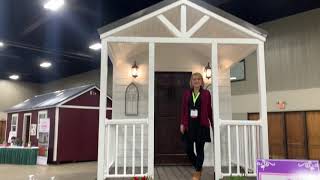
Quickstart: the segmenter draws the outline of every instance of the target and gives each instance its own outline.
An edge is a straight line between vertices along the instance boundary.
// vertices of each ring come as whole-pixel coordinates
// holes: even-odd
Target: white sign
[[[48,118],[44,118],[39,120],[39,129],[38,127],[39,135],[38,144],[39,148],[39,152],[37,160],[37,164],[43,165],[47,165],[48,155],[49,142],[50,124],[50,119]]]

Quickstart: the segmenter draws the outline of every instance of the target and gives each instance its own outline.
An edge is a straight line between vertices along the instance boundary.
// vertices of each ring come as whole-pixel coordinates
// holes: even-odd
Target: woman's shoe
[[[201,176],[201,171],[195,171],[197,172],[193,173],[192,180],[200,180]]]

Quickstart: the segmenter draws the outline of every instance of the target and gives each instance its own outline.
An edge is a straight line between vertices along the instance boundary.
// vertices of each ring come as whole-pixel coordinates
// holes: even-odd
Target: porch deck
[[[194,169],[190,166],[156,166],[155,169],[154,174],[155,172],[155,180],[191,180]],[[212,167],[205,167],[204,166],[201,180],[213,180],[214,176],[214,168]],[[131,178],[107,178],[107,180],[131,180]],[[248,177],[247,180],[254,180],[257,178],[253,177]],[[226,178],[224,178],[222,179],[228,180],[227,176]]]

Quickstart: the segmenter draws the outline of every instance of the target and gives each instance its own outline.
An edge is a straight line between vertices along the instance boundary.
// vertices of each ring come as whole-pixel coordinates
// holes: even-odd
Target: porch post
[[[217,42],[213,42],[212,45],[211,50],[211,54],[212,74],[212,82],[211,80],[212,86],[212,98],[213,106],[212,111],[214,119],[214,159],[215,179],[220,179],[221,177],[221,159],[220,138],[220,131],[219,102],[219,97],[218,76],[218,70],[219,72],[218,63],[218,46]]]
[[[267,107],[267,101],[266,82],[265,66],[264,43],[262,42],[258,44],[258,78],[259,88],[260,108],[260,118],[262,126],[262,157],[268,159],[269,157],[269,149],[268,130],[268,126]]]
[[[148,86],[149,84],[148,93],[148,176],[152,176],[153,179],[154,177],[154,88],[155,60],[155,44],[153,43],[149,43],[149,68],[148,73],[149,71],[148,80]]]
[[[259,87],[260,107],[260,119],[262,122],[262,142],[263,158],[269,158],[269,151],[268,134],[268,130],[267,111],[267,101],[266,86],[265,67],[265,59],[264,48],[264,44],[265,43],[261,42],[258,45],[257,53],[258,53],[257,63],[258,67],[258,83]]]
[[[107,84],[108,64],[108,47],[106,39],[102,39],[101,58],[100,79],[100,98],[99,119],[99,126],[98,155],[97,180],[104,180],[105,159],[105,130],[106,110],[107,90]]]

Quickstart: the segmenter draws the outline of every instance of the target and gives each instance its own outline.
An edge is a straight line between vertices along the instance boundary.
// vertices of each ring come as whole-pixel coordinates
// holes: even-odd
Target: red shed
[[[32,146],[38,146],[38,136],[39,118],[50,118],[49,146],[48,151],[48,163],[56,162],[85,161],[97,160],[98,144],[99,112],[99,89],[93,84],[69,89],[61,90],[41,95],[36,96],[12,107],[6,112],[8,113],[6,135],[6,139],[8,139],[10,130],[26,145],[30,142]],[[112,105],[112,101],[110,97],[107,98],[107,118],[111,118]]]

